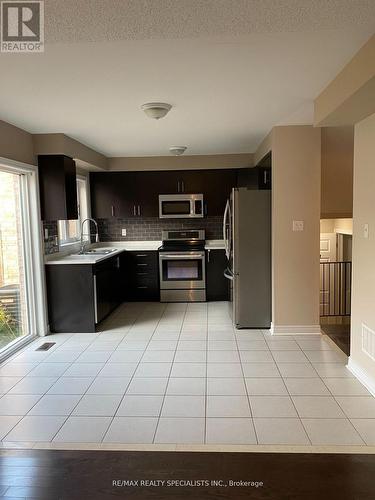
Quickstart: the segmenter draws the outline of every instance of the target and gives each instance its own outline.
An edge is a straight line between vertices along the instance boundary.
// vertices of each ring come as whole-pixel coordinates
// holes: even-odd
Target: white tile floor
[[[49,352],[36,352],[36,347],[47,339],[39,339],[0,368],[0,438],[5,442],[108,443],[141,444],[160,443],[179,444],[356,445],[375,445],[375,400],[345,367],[346,357],[327,339],[314,336],[295,336],[271,337],[268,331],[252,330],[234,330],[227,312],[227,303],[185,304],[132,303],[123,305],[105,322],[99,334],[59,334],[48,337],[57,344]]]

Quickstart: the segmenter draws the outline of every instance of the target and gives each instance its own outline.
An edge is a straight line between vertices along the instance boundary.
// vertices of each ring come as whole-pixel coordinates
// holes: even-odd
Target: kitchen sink
[[[117,249],[115,248],[111,248],[113,249],[95,249],[87,250],[82,253],[73,254],[72,256],[77,257],[91,256],[100,255],[107,255],[112,253],[116,251]]]
[[[117,250],[118,249],[112,248],[114,249],[93,249],[83,252],[84,255],[106,255],[111,253]]]

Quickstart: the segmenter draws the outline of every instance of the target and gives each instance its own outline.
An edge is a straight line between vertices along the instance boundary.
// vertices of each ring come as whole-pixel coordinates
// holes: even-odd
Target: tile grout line
[[[206,357],[205,362],[205,396],[204,394],[205,400],[205,408],[204,431],[204,444],[207,444],[207,419],[208,397],[208,352],[209,330],[209,307],[207,304],[206,319],[206,340],[205,342],[206,348],[204,352]]]
[[[242,375],[243,381],[245,388],[247,399],[248,404],[250,412],[250,417],[254,431],[257,446],[258,445],[260,445],[258,435],[255,424],[253,414],[253,412],[247,387],[246,380],[241,359],[240,352],[238,345],[238,341],[235,328],[233,325],[233,331],[237,349],[237,353],[238,355],[241,368]]]
[[[338,405],[345,416],[347,420],[355,432],[359,437],[365,446],[367,444],[362,437],[355,427],[350,418],[347,414],[343,408],[337,400],[335,396],[333,396],[333,397],[335,401]]]
[[[2,365],[0,365],[0,369],[4,367],[13,361],[20,355],[25,353],[26,352],[31,351],[31,346],[35,345],[33,344],[40,341],[39,340],[39,339],[36,339],[22,350],[14,355],[14,356],[6,360],[6,362]],[[44,361],[42,360],[38,362],[37,361],[35,366],[23,376],[20,376],[20,380],[10,388],[5,393],[0,396],[0,400],[3,396],[10,394],[9,393],[13,388],[24,380],[38,365]],[[57,350],[60,346],[58,346],[50,353],[43,359],[47,359],[51,354]],[[64,340],[61,344],[62,345],[68,341],[74,334],[71,334],[68,338]],[[30,362],[34,364],[35,362]],[[13,376],[8,376],[11,377]],[[57,379],[59,378],[58,376]]]
[[[289,397],[290,401],[291,401],[296,413],[305,433],[310,444],[312,446],[312,442],[303,422],[292,398],[290,394]],[[284,385],[286,389],[288,394],[289,394],[289,392],[281,372],[277,363],[273,355],[272,349],[271,351],[270,349],[271,355],[273,359]]]
[[[55,437],[64,425],[82,399],[88,392],[90,388],[100,375],[100,373],[109,362],[114,353],[118,350],[118,347],[124,340],[143,313],[140,311],[134,320],[131,327],[122,335],[121,340],[117,342],[116,348],[110,350],[112,351],[109,357],[104,363],[98,374],[93,377],[93,379],[86,389],[79,400],[66,418],[57,432],[54,436]],[[318,377],[307,377],[316,380],[320,380],[327,389],[329,394],[320,396],[332,397],[343,412],[346,417],[341,419],[342,421],[349,420],[350,424],[351,424],[356,435],[358,434],[359,438],[363,442],[361,436],[352,423],[349,417],[348,417],[333,393],[326,384],[324,378],[320,376],[312,361],[308,358],[296,339],[292,340],[297,343],[299,350],[305,354],[307,361],[301,363],[307,365],[308,364],[312,366]],[[30,412],[40,401],[61,379],[70,377],[63,377],[63,375],[74,363],[78,362],[79,358],[87,351],[89,351],[90,347],[95,343],[95,338],[83,349],[75,360],[67,364],[69,365],[57,379],[46,392],[40,395],[40,397],[26,415],[22,416],[19,422],[9,431],[7,435],[22,421],[25,416],[29,416]],[[181,325],[179,334],[174,351],[174,355],[173,359],[167,380],[167,384],[160,412],[159,413],[159,420],[156,426],[154,436],[155,437],[158,425],[160,420],[162,408],[163,407],[165,398],[167,394],[167,388],[169,385],[171,377],[171,372],[175,360],[179,342],[182,335],[186,317],[188,313],[188,308],[186,305],[185,309],[184,318]],[[125,391],[120,401],[119,406],[125,396],[131,382],[134,378],[134,375],[145,354],[147,347],[153,339],[166,311],[166,306],[164,306],[163,312],[162,312],[150,338],[148,339],[146,347],[143,348],[143,353],[133,373],[132,377],[130,377]],[[75,334],[72,334],[67,338],[45,358],[36,363],[36,365],[26,375],[22,376],[18,382],[7,391],[4,395],[8,394],[16,385],[20,384],[23,380],[28,378],[32,379],[38,377],[28,377],[28,374],[32,372],[38,365],[45,363],[53,363],[47,359],[61,347],[70,340],[74,338]],[[205,403],[205,443],[206,441],[207,411],[207,401],[208,393],[207,395],[208,377],[208,357],[207,359],[209,337],[208,332],[209,317],[208,316],[208,306],[206,309],[206,322],[207,328],[205,344],[206,344],[206,380]],[[275,350],[271,350],[266,342],[268,349],[271,353],[271,356],[277,368],[284,385],[286,386],[286,383],[281,374],[278,364],[275,360],[273,353]],[[242,378],[244,381],[249,405],[251,409],[250,397],[247,388],[244,375],[241,357],[239,361],[240,361],[242,373]],[[238,354],[240,350],[239,345],[241,338],[238,338],[235,334],[236,347]],[[295,407],[292,394],[290,392],[287,387],[285,387],[294,406]],[[296,409],[298,417],[311,443],[311,441],[302,422],[302,418],[298,416],[298,412]],[[109,424],[104,436],[107,434],[115,416],[113,416],[110,424]],[[100,330],[98,337],[105,336],[105,332]],[[303,380],[307,378],[303,377],[285,377],[288,378],[295,378]],[[332,378],[346,379],[342,377],[326,377],[327,379]],[[121,316],[120,311],[117,311],[116,316]],[[343,365],[339,361],[334,364]],[[31,351],[31,349],[26,349],[23,352]],[[314,362],[324,364],[324,361]],[[354,397],[359,397],[364,395],[354,395]],[[275,340],[284,340],[286,339],[279,338]],[[61,416],[59,415],[45,415],[48,416]],[[333,420],[336,418],[334,417],[328,419]],[[278,417],[267,417],[270,419]],[[327,363],[335,363],[333,362],[327,361]],[[320,417],[321,419],[325,419],[325,417]],[[297,366],[299,363],[294,362]],[[216,340],[224,340],[220,338]],[[43,376],[39,378],[47,378]],[[116,412],[117,412],[119,407],[118,405]],[[255,425],[254,430],[256,435]],[[262,331],[264,337],[266,336]],[[57,365],[60,362],[56,362]],[[283,365],[283,362],[279,363]],[[256,437],[258,442],[257,435]]]
[[[138,362],[133,374],[130,378],[130,380],[124,393],[120,399],[120,401],[108,426],[105,432],[102,437],[101,442],[102,444],[104,441],[105,437],[106,437],[111,426],[122,403],[124,399],[128,389],[131,383],[140,364],[144,354],[151,341],[156,329],[160,322],[161,318],[163,315],[165,308],[164,308],[162,313],[146,345],[146,346],[143,351],[143,355],[142,356]],[[133,324],[133,326],[135,325],[139,318],[141,318],[144,311],[141,311],[135,320]]]
[[[49,442],[53,442],[55,438],[67,421],[72,415],[72,414],[87,393],[87,392],[94,382],[98,375],[98,374],[94,376],[92,381],[86,389],[86,391],[82,394],[77,403],[73,408],[57,431],[53,436]],[[80,355],[76,360],[72,362],[68,369],[73,365],[82,354],[88,350],[89,346],[93,344],[95,342],[95,338],[91,343],[89,343],[87,347],[82,351]],[[67,372],[65,370],[63,373],[58,379],[59,381],[62,377],[63,379],[63,374]],[[99,332],[99,337],[102,333],[103,332]],[[104,367],[106,363],[105,362],[102,368],[104,368]]]
[[[186,315],[188,305],[186,303],[185,306],[184,313],[183,315],[179,332],[179,334],[176,345],[168,377],[166,378],[168,379],[160,408],[159,415],[157,418],[157,422],[154,433],[152,441],[153,444],[155,444],[156,435],[158,430],[161,417],[168,389],[170,379],[173,368],[174,361],[176,354],[184,323]],[[167,310],[167,305],[165,308],[162,316],[164,316],[165,311]]]
[[[23,421],[25,417],[33,415],[29,415],[30,411],[36,406],[47,393],[55,384],[60,379],[62,375],[60,375],[55,383],[41,395],[35,403],[28,411],[25,415],[21,416],[21,419],[2,437],[1,441],[4,441],[6,438],[15,428],[19,424]],[[24,380],[29,373],[36,367],[35,367],[23,377],[21,379],[16,385]],[[75,335],[73,334],[65,340],[61,345],[65,343]],[[59,428],[57,432],[58,432],[65,423],[69,415],[68,416]],[[44,361],[40,361],[37,365],[38,366]],[[52,351],[55,352],[58,348],[58,347]],[[12,388],[6,393],[7,395]],[[46,359],[50,356],[48,356],[44,359]],[[61,416],[59,415],[54,415],[57,416]],[[66,369],[65,371],[62,373],[65,373]],[[53,437],[55,437],[56,433]],[[68,369],[71,365],[67,368]],[[26,351],[28,350],[27,348]],[[52,354],[51,352],[50,355]],[[73,361],[72,364],[74,363]],[[51,416],[53,415],[48,415]]]

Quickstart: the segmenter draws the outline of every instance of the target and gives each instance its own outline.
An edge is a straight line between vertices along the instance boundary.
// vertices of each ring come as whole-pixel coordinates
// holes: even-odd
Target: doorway
[[[321,221],[320,246],[320,322],[322,331],[326,334],[348,355],[350,354],[350,324],[352,269],[352,219],[326,219]]]

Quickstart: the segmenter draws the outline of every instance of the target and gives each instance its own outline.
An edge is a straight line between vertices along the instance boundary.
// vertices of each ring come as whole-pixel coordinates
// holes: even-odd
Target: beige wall
[[[354,144],[354,127],[327,127],[321,129],[322,137],[321,180],[321,218],[327,218],[352,217],[353,199],[353,166]]]
[[[109,159],[109,170],[135,171],[136,170],[170,170],[224,168],[235,168],[250,167],[254,166],[254,154],[228,154],[226,155],[200,155],[168,156],[146,157],[115,157]]]
[[[29,164],[35,165],[36,160],[34,155],[33,146],[32,135],[25,131],[3,121],[0,121],[0,157],[9,159]]]
[[[78,160],[77,163],[81,168],[91,170],[106,170],[108,167],[108,159],[103,155],[97,152],[91,148],[79,142],[64,134],[58,133],[54,134],[34,134],[33,138],[35,155],[42,154],[63,154]]]
[[[352,298],[351,345],[350,363],[364,372],[372,383],[372,387],[375,392],[375,361],[362,352],[361,343],[361,333],[362,323],[375,331],[375,265],[374,261],[375,251],[375,208],[374,197],[375,175],[375,114],[369,117],[355,126],[354,171],[354,218],[353,241],[353,275]],[[369,223],[369,239],[364,238],[364,226]]]
[[[275,333],[282,332],[284,327],[291,326],[302,326],[301,332],[319,332],[319,252],[320,230],[320,174],[321,152],[321,131],[311,126],[287,126],[274,128],[272,133],[273,217],[273,257],[272,261],[273,275],[273,322]],[[294,233],[292,229],[293,220],[304,220],[304,231]]]
[[[273,130],[271,130],[271,132],[266,136],[258,147],[255,153],[254,154],[254,165],[256,165],[272,150]]]
[[[315,126],[330,126],[351,125],[365,118],[375,112],[375,35],[373,35],[329,85],[323,91],[315,101],[314,120]]]

